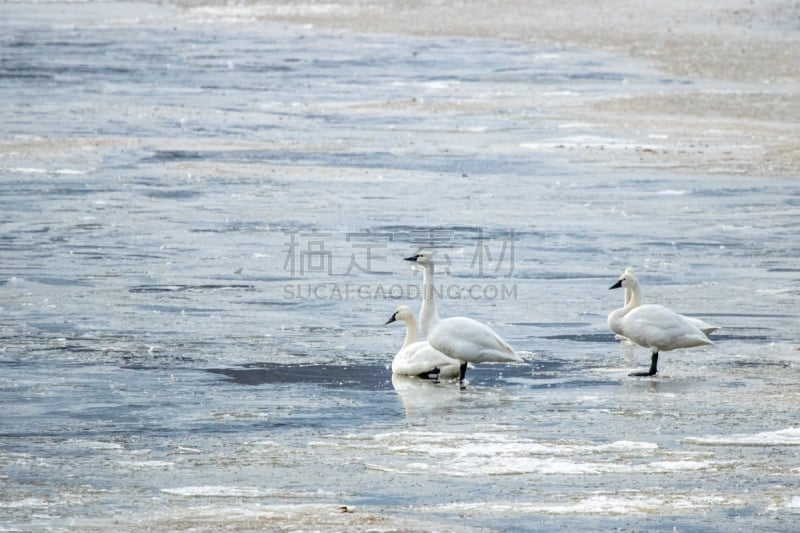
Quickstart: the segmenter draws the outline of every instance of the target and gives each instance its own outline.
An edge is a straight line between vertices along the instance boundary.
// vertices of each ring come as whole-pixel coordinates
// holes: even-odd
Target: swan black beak
[[[417,254],[415,255],[410,257],[404,258],[405,261],[416,262],[421,256],[421,254]]]
[[[388,325],[389,324],[396,321],[396,313],[392,315],[390,319],[386,321],[384,325]]]
[[[622,281],[620,278],[615,284],[608,288],[610,289],[608,290],[620,288],[622,287]]]

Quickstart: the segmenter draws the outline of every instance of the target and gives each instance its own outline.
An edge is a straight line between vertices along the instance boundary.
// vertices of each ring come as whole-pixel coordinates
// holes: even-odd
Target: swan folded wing
[[[622,332],[621,321],[616,319],[615,318],[619,310],[616,310],[609,314],[607,321],[610,330],[615,333],[617,337],[624,337],[624,334]]]
[[[455,317],[441,320],[428,337],[429,342],[434,348],[451,357],[461,360],[475,363],[486,362],[523,362],[522,358],[501,338],[488,326],[475,320],[464,317]]]
[[[625,316],[622,334],[642,346],[646,346],[655,351],[668,350],[712,344],[705,334],[684,317],[665,307],[659,305],[649,304],[634,309]]]
[[[453,377],[458,376],[460,363],[456,360],[452,359],[434,348],[427,341],[418,341],[402,349],[395,357],[392,362],[392,369],[393,373],[402,375],[415,376],[430,372],[438,367],[440,377]]]
[[[513,362],[524,362],[521,356],[518,355],[509,344],[492,331],[493,338],[496,344],[496,347],[483,350],[484,356],[495,358],[497,360]]]

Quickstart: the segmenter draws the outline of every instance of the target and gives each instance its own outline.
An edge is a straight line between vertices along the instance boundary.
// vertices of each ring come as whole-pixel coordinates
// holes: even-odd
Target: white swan
[[[687,318],[663,306],[652,304],[641,305],[641,297],[638,279],[633,273],[626,270],[616,284],[612,285],[609,289],[622,288],[630,289],[630,297],[624,307],[613,311],[608,317],[608,324],[612,331],[627,338],[638,345],[650,349],[652,354],[649,371],[631,373],[630,376],[652,376],[656,374],[659,352],[712,344],[705,334]]]
[[[405,259],[423,266],[423,299],[420,315],[422,329],[431,346],[448,356],[460,362],[459,384],[464,388],[464,379],[468,363],[499,362],[525,362],[495,331],[485,324],[466,317],[439,318],[435,298],[434,275],[434,262],[431,252],[422,252]]]
[[[433,348],[427,341],[418,341],[417,323],[412,310],[406,306],[399,306],[385,325],[399,320],[406,322],[406,334],[404,344],[392,360],[392,373],[409,376],[416,376],[428,379],[435,379],[439,377],[450,378],[458,376],[460,371],[460,362],[447,356]]]
[[[709,324],[702,320],[697,318],[684,315],[681,315],[707,335],[719,329],[719,327]],[[626,306],[629,303],[634,293],[638,294],[638,299],[641,304],[641,289],[638,283],[634,287],[628,286],[624,287],[624,302]],[[635,276],[634,272],[632,267],[627,267],[619,279],[620,281],[627,275]],[[622,335],[615,331],[618,337]]]

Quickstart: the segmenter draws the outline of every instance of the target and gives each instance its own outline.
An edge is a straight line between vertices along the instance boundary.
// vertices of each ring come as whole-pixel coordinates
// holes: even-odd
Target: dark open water
[[[0,4],[0,251],[0,337],[0,529],[7,531],[340,530],[540,530],[787,531],[800,519],[800,367],[798,330],[800,186],[796,180],[665,174],[649,170],[597,171],[539,147],[585,136],[584,126],[560,122],[547,114],[546,101],[670,89],[685,83],[607,55],[579,50],[533,48],[498,41],[365,36],[254,22],[243,7],[187,11],[141,4]],[[436,246],[444,263],[438,275],[441,315],[465,314],[488,322],[530,361],[525,366],[486,365],[470,370],[469,390],[392,377],[388,366],[404,335],[400,325],[382,326],[398,304],[417,306],[419,277],[401,259],[422,246]],[[618,344],[606,327],[605,316],[622,302],[622,294],[606,290],[628,264],[637,269],[646,298],[724,326],[710,347],[662,354],[658,379],[632,379],[626,373],[648,362],[646,350]],[[593,131],[592,142],[625,141]]]

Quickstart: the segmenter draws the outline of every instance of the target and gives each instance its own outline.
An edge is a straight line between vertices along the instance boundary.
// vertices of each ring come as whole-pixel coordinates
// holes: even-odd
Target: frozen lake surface
[[[800,341],[798,337],[800,184],[797,180],[691,175],[631,168],[599,171],[571,161],[564,143],[577,141],[627,150],[648,149],[547,115],[548,99],[593,98],[689,84],[599,52],[528,47],[503,41],[356,35],[251,21],[244,7],[184,10],[140,4],[1,4],[0,9],[0,179],[2,347],[0,354],[0,529],[34,531],[318,530],[559,531],[570,530],[787,531],[800,520]],[[469,389],[391,376],[390,361],[403,342],[403,327],[383,324],[401,303],[418,309],[420,275],[401,260],[423,246],[438,249],[441,316],[466,315],[488,322],[529,361],[523,365],[482,365],[468,371]],[[608,290],[627,265],[636,268],[646,300],[722,325],[710,347],[663,353],[656,379],[627,377],[649,363],[648,350],[619,343],[606,326],[606,315],[622,304],[622,293]]]

